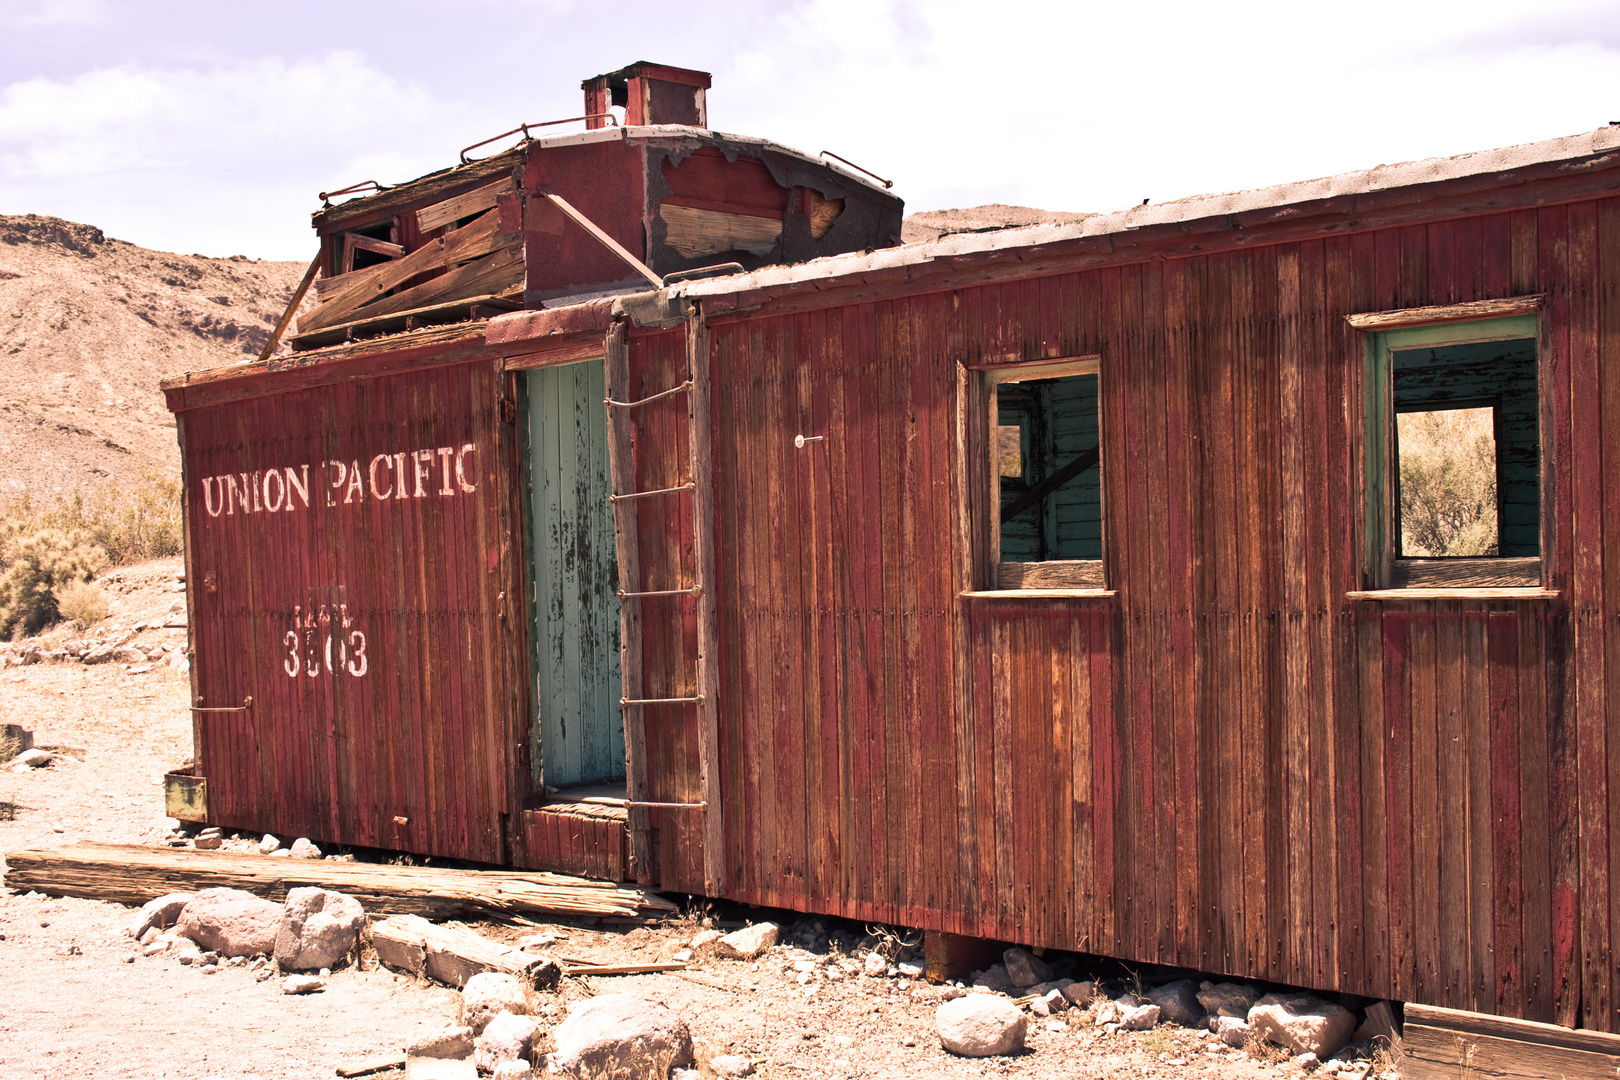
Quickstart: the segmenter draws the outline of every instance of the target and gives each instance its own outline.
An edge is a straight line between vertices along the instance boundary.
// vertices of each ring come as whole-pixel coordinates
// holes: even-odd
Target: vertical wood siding
[[[502,429],[493,415],[501,384],[491,364],[470,364],[369,379],[187,411],[184,445],[190,572],[199,583],[192,612],[197,690],[208,707],[254,702],[249,712],[197,714],[199,766],[209,782],[211,820],[223,826],[494,862],[507,859],[500,817],[510,809],[507,668],[500,615],[512,528]],[[307,494],[294,482],[307,474]]]
[[[1612,838],[1620,833],[1620,753],[1609,706],[1620,679],[1620,442],[1620,260],[1620,199],[1417,225],[713,326],[712,342],[722,753],[730,895],[747,900],[1617,1031],[1613,934],[1620,912]],[[1549,580],[1562,596],[1554,603],[1447,601],[1382,606],[1345,600],[1360,584],[1362,349],[1344,314],[1459,302],[1544,291],[1542,423],[1551,434]],[[959,526],[958,363],[1101,354],[1107,573],[1115,598],[960,601],[971,580]],[[695,796],[697,753],[685,718],[651,712],[648,739],[656,799]],[[649,691],[680,693],[692,625],[675,607],[648,610]],[[654,548],[660,527],[689,538],[686,502],[642,508],[642,558],[654,588],[685,581],[687,548]],[[638,428],[638,473],[644,487],[684,481],[685,438],[674,415]],[[649,393],[681,380],[678,336],[638,338],[635,374]],[[663,815],[664,884],[693,881],[696,834]],[[795,433],[827,436],[796,450]]]

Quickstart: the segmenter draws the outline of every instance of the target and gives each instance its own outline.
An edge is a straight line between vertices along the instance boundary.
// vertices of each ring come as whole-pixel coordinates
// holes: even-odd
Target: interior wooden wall
[[[722,650],[720,720],[730,895],[745,900],[1617,1031],[1612,934],[1620,909],[1610,835],[1620,838],[1620,742],[1610,747],[1608,694],[1620,687],[1620,549],[1620,442],[1620,365],[1598,362],[1620,329],[1620,200],[1610,199],[1281,244],[713,326],[715,515]],[[1357,603],[1361,491],[1361,347],[1344,314],[1546,292],[1541,348],[1552,453],[1551,602]],[[958,513],[958,364],[1095,354],[1102,358],[1109,599],[962,600],[970,579]],[[655,798],[695,796],[697,748],[676,717],[648,716]],[[692,642],[690,621],[648,614],[648,688],[677,692]],[[644,487],[684,479],[684,415],[673,409],[666,429],[646,420],[637,453]],[[639,338],[632,367],[646,392],[681,381],[680,335]],[[697,836],[664,815],[664,885],[691,887]],[[655,513],[689,539],[688,509],[642,510],[642,566],[679,572],[652,552]],[[796,450],[795,433],[827,436]]]

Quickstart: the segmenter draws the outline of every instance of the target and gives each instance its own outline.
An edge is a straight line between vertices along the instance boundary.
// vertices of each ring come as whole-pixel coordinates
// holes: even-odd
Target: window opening
[[[990,496],[986,504],[998,511],[987,525],[994,539],[995,588],[1102,588],[1102,512],[1099,433],[1099,374],[1096,360],[1067,360],[985,371],[991,431]]]
[[[1539,586],[1542,510],[1536,315],[1390,329],[1369,335],[1368,522],[1375,587]]]

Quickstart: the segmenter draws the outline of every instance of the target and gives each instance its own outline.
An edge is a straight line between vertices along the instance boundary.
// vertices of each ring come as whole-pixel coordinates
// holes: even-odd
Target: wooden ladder
[[[630,400],[629,349],[626,323],[614,322],[605,342],[610,481],[619,578],[621,701],[625,734],[630,877],[653,885],[649,810],[696,811],[703,815],[703,870],[705,894],[715,896],[725,883],[724,832],[718,773],[718,727],[715,676],[718,644],[717,607],[714,589],[714,507],[711,459],[708,330],[694,307],[686,325],[687,379],[679,385],[638,400]],[[688,596],[697,604],[697,647],[695,693],[690,697],[643,698],[640,602],[653,597]],[[645,498],[678,498],[689,493],[694,500],[696,566],[690,588],[643,590],[635,504]],[[696,803],[649,801],[643,709],[658,706],[689,707],[698,725],[702,801]],[[678,400],[684,394],[688,404],[690,468],[687,484],[645,491],[635,491],[632,411],[658,402]]]

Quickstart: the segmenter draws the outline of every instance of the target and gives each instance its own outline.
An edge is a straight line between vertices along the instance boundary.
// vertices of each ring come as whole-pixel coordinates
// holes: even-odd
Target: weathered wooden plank
[[[695,530],[696,580],[705,589],[697,599],[698,637],[696,663],[696,692],[705,700],[698,706],[699,760],[705,809],[703,820],[703,857],[705,894],[717,895],[726,879],[724,812],[720,774],[720,745],[718,712],[719,620],[715,586],[716,568],[715,543],[716,509],[714,497],[711,393],[711,354],[709,333],[699,317],[688,323],[687,350],[692,389],[689,407]]]
[[[1415,307],[1389,311],[1345,315],[1346,321],[1356,329],[1368,332],[1533,313],[1541,310],[1545,299],[1541,293],[1522,296]],[[1436,285],[1448,279],[1436,278]]]
[[[456,221],[495,207],[500,196],[514,188],[514,182],[509,176],[417,210],[414,215],[417,230],[424,233],[439,229]]]

